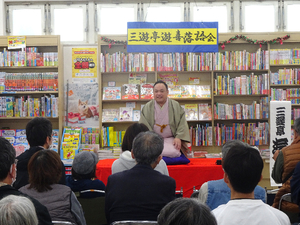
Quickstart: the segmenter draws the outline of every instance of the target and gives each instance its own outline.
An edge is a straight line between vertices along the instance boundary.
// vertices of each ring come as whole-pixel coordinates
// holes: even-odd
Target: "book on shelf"
[[[131,107],[120,107],[119,112],[119,121],[132,121],[133,119],[133,108]]]
[[[146,74],[131,73],[130,72],[129,77],[128,83],[131,84],[139,84],[141,85],[147,83],[147,74]]]
[[[184,105],[185,107],[185,112],[186,120],[198,120],[198,105],[196,104],[186,104]]]
[[[199,120],[212,120],[212,114],[211,105],[208,105],[208,103],[203,103],[198,105],[199,107]]]
[[[139,85],[137,84],[123,84],[122,87],[122,99],[139,99]]]
[[[199,98],[210,98],[211,96],[211,92],[210,85],[197,85],[195,86],[196,90],[196,97]]]
[[[190,131],[191,140],[191,144],[194,146],[212,146],[213,144],[213,137],[212,128],[211,124],[207,123],[205,125],[201,124],[198,124],[194,127],[190,127],[189,131]]]
[[[195,98],[196,96],[196,86],[194,85],[181,85],[181,97],[184,98]]]
[[[178,77],[178,75],[173,73],[158,73],[158,80],[162,80],[163,81],[168,85],[177,85],[179,80]]]
[[[247,143],[251,145],[268,145],[269,143],[269,124],[266,122],[260,123],[262,122],[257,122],[259,123],[233,123],[232,126],[217,123],[215,129],[215,138],[217,145],[218,146],[224,145],[223,144],[227,141],[235,139]]]
[[[113,122],[118,121],[119,115],[119,109],[102,109],[102,122]]]
[[[121,99],[121,87],[103,87],[103,100],[116,100]]]
[[[153,85],[155,84],[151,83],[146,83],[148,84],[141,84],[140,87],[140,99],[153,99]]]
[[[169,85],[168,88],[169,92],[168,97],[171,98],[180,98],[181,96],[181,85]]]
[[[139,110],[133,110],[133,121],[139,121],[140,119],[141,111]]]

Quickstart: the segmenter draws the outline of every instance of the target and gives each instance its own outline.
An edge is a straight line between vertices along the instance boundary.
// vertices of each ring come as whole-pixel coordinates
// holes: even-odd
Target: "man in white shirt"
[[[221,205],[212,211],[216,218],[219,225],[249,225],[247,224],[256,225],[289,225],[290,223],[288,216],[282,212],[266,204],[262,201],[254,198],[254,190],[256,186],[262,178],[263,161],[257,149],[249,146],[238,146],[234,145],[229,150],[227,154],[223,160],[224,178],[225,183],[227,184],[231,191],[231,200],[226,204]]]

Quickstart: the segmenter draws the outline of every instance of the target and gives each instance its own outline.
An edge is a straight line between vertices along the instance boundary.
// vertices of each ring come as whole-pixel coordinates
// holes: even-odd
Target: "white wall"
[[[5,9],[4,0],[0,0],[0,34],[2,37],[5,33]]]

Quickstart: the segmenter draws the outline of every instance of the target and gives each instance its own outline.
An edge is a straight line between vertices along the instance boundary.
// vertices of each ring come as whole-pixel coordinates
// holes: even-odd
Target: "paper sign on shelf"
[[[9,36],[7,37],[8,45],[8,49],[17,49],[22,48],[22,49],[26,48],[26,37],[24,36]]]

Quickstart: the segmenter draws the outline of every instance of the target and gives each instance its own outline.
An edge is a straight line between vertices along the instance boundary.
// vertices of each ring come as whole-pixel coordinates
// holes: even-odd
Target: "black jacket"
[[[156,221],[160,211],[164,206],[175,198],[175,192],[176,184],[174,179],[159,172],[154,170],[148,165],[142,165],[138,164],[132,168],[132,169],[117,173],[109,176],[106,188],[105,197],[105,203],[106,217],[109,224],[115,221],[126,220],[151,220]]]
[[[46,207],[40,203],[40,202],[33,198],[28,196],[29,195],[24,194],[16,189],[9,185],[5,185],[5,186],[0,187],[0,199],[1,199],[9,195],[13,195],[20,196],[28,197],[33,203],[35,208],[39,223],[37,224],[42,225],[52,225],[52,223],[50,215]]]
[[[23,153],[17,157],[18,161],[17,166],[17,175],[16,180],[13,185],[16,189],[18,189],[28,184],[29,182],[29,177],[28,170],[27,166],[29,161],[33,154],[40,150],[44,149],[43,147],[39,146],[33,146],[35,147],[31,147]],[[59,184],[66,184],[66,181],[65,168],[63,164],[62,176],[60,180]]]

